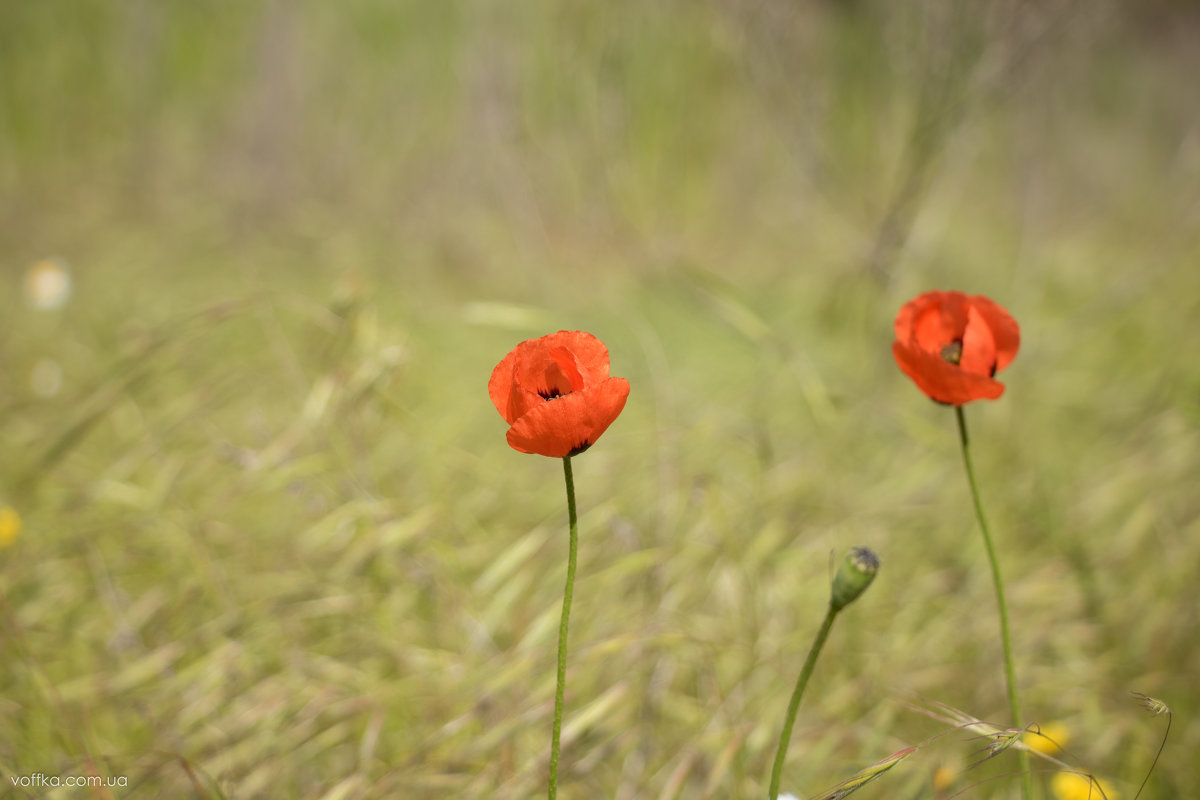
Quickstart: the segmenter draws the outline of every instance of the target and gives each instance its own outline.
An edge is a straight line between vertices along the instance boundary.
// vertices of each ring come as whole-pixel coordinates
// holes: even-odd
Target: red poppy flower
[[[938,402],[955,406],[979,399],[996,399],[1002,395],[1005,386],[994,379],[995,372],[1005,368],[1015,357],[1020,343],[1019,326],[1007,311],[987,297],[956,292],[931,291],[918,296],[901,307],[894,324],[896,340],[893,344],[893,354],[898,365],[928,397]]]
[[[559,332],[519,343],[493,370],[488,387],[490,398],[502,417],[511,425],[506,438],[511,447],[521,452],[562,458],[579,454],[592,445],[623,410],[630,390],[627,379],[609,377],[609,356],[605,345],[589,333],[578,331]]]

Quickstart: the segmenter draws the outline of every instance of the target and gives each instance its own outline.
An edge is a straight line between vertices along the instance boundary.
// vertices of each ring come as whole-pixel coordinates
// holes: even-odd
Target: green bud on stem
[[[873,581],[880,565],[879,559],[873,551],[864,547],[855,547],[849,551],[840,564],[833,580],[830,603],[833,610],[838,612],[858,598]]]

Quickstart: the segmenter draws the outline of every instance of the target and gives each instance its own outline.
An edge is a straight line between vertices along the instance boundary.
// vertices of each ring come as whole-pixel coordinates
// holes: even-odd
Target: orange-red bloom
[[[937,402],[957,406],[978,399],[996,399],[1002,395],[1005,386],[994,379],[995,372],[1005,368],[1015,357],[1020,343],[1019,326],[1007,311],[986,296],[931,290],[906,303],[900,310],[894,324],[896,340],[893,344],[893,354],[898,365],[926,395]]]
[[[566,457],[581,453],[593,444],[623,410],[630,390],[626,379],[609,377],[609,356],[605,345],[589,333],[578,331],[559,332],[519,343],[493,370],[488,387],[490,398],[501,415],[511,426],[507,433],[508,445],[521,452],[556,457]]]

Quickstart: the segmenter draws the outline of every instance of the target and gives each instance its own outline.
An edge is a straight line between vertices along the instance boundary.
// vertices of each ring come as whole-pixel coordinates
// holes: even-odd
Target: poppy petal
[[[986,296],[974,295],[967,299],[972,307],[976,309],[991,330],[996,353],[996,370],[1004,369],[1015,358],[1020,344],[1020,331],[1016,321],[1005,309]]]
[[[549,347],[549,354],[568,381],[572,391],[582,391],[585,387],[585,382],[578,368],[576,358],[570,350],[561,346]]]
[[[956,341],[961,341],[968,322],[967,307],[964,294],[957,292],[937,292],[931,297],[922,296],[925,301],[914,313],[911,335],[921,349],[933,352],[940,352],[942,348]]]
[[[918,296],[901,307],[894,322],[895,339],[906,342],[914,338],[923,349],[939,350],[961,335],[966,319],[963,295],[957,292],[930,291]]]
[[[608,377],[609,364],[607,349],[594,336],[578,331],[562,331],[521,343],[515,348],[517,369],[515,379],[525,389],[546,398],[559,396],[598,383]],[[563,359],[563,351],[570,355]]]
[[[940,296],[941,292],[927,292],[904,304],[900,309],[894,321],[894,335],[897,340],[906,342],[913,336],[914,322],[917,315],[926,307],[932,303],[931,296],[936,295]]]
[[[518,354],[515,348],[494,368],[488,386],[489,397],[502,417],[510,424],[525,413],[535,404],[542,402],[541,397],[523,388],[516,380],[517,360]]]
[[[507,440],[510,446],[521,452],[561,458],[580,452],[595,442],[619,415],[624,407],[630,390],[628,381],[622,378],[609,378],[580,392],[573,392],[536,405],[513,423],[507,434]]]
[[[509,400],[514,384],[516,349],[507,354],[493,370],[488,383],[488,392],[491,400],[499,413],[505,420],[509,422]]]
[[[572,391],[571,383],[545,345],[543,339],[533,340],[517,345],[514,379],[522,388],[544,399],[566,394]]]
[[[560,331],[542,338],[547,349],[561,347],[569,351],[574,358],[575,366],[581,377],[585,387],[597,384],[609,377],[610,364],[608,351],[605,345],[592,334],[581,331]]]
[[[991,328],[976,307],[972,305],[968,307],[968,322],[962,338],[962,352],[958,365],[960,369],[966,372],[991,377],[997,368],[996,349]]]
[[[1004,385],[986,375],[968,372],[944,360],[938,355],[907,346],[898,341],[893,343],[893,355],[899,367],[918,387],[922,392],[935,401],[951,405],[961,405],[977,399],[996,399],[1004,393]]]

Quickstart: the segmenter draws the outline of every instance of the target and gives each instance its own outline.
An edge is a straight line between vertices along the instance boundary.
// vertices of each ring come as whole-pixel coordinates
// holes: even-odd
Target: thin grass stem
[[[1022,727],[1020,707],[1003,579],[990,530],[981,500],[970,453],[969,441],[963,409],[960,404],[955,410],[963,458],[977,519],[979,523],[991,569],[998,606],[1008,698],[1013,727],[1018,729]],[[1032,780],[1028,754],[1023,750],[1017,750],[1022,778],[1022,797],[1028,800],[1032,797]]]
[[[814,640],[799,676],[790,700],[772,771],[769,793],[770,800],[777,800],[779,792],[782,771],[799,705],[820,653],[828,636],[838,611],[831,602],[823,622]]]
[[[1167,742],[1171,727],[1173,714],[1167,708],[1167,722],[1163,737],[1154,759],[1133,800],[1138,800],[1155,769]]]
[[[563,457],[569,521],[569,539],[567,572],[558,638],[556,692],[549,772],[548,799],[555,800],[557,794],[557,782],[566,674],[566,654],[569,618],[576,570],[578,542],[577,514],[571,457]]]

